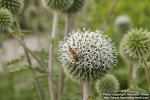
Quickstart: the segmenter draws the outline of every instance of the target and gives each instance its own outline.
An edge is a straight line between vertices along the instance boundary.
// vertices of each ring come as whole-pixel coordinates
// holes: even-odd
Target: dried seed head
[[[24,6],[23,1],[24,0],[0,0],[0,8],[4,8],[9,10],[12,14],[16,15],[20,14],[20,13],[22,10]]]
[[[145,30],[141,28],[139,29],[133,29],[126,34],[123,38],[120,45],[120,52],[123,57],[128,60],[132,62],[136,62],[143,59],[144,56],[145,58],[149,56],[150,46],[150,32],[148,32]]]
[[[113,68],[113,66],[115,66],[117,61],[116,56],[116,51],[114,46],[110,38],[109,38],[101,32],[99,31],[92,32],[90,31],[76,31],[78,32],[73,32],[67,37],[64,40],[61,44],[60,47],[60,57],[61,61],[66,63],[69,65],[64,67],[64,70],[67,76],[73,80],[74,80],[77,82],[93,82],[101,78],[105,73]]]
[[[0,9],[0,30],[1,30],[7,27],[11,26],[11,25],[13,21],[13,19],[11,13],[6,9]]]
[[[97,94],[98,92],[101,96],[103,94],[101,93],[113,92],[117,92],[118,91],[120,87],[119,86],[119,82],[115,76],[110,74],[106,74],[103,78],[102,76],[102,79],[98,80],[96,83],[96,88]]]
[[[42,0],[45,7],[50,8],[54,10],[56,10],[63,11],[67,9],[73,4],[73,0]]]

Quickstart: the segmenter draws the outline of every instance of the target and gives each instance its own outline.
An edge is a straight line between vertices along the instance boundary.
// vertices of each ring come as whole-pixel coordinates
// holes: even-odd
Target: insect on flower
[[[73,59],[74,59],[75,62],[78,61],[79,56],[77,48],[70,48],[69,50],[71,54]]]

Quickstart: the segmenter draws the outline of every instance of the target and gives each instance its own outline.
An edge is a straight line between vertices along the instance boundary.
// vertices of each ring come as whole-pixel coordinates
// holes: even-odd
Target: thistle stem
[[[101,26],[100,29],[102,30],[106,30],[107,26],[109,23],[115,10],[117,6],[118,0],[112,0],[112,6],[111,4],[110,8],[106,14],[104,21],[103,21]]]
[[[83,100],[88,100],[88,98],[90,95],[90,90],[88,84],[84,83],[83,86]]]
[[[58,19],[58,15],[57,11],[54,11],[53,16],[53,23],[51,37],[50,45],[49,50],[48,66],[47,70],[48,78],[48,83],[50,92],[50,96],[51,100],[56,100],[54,89],[54,82],[52,77],[53,63],[53,57],[54,45],[54,41],[56,32]]]
[[[66,33],[73,31],[73,30],[75,27],[75,22],[76,16],[74,14],[70,14],[66,17],[68,17],[68,25],[67,32]],[[65,34],[67,35],[69,34]]]
[[[62,63],[61,65],[60,76],[58,86],[58,95],[59,99],[60,99],[63,93],[64,83],[64,79],[65,77],[63,69],[65,65],[65,63]],[[65,25],[64,32],[64,36],[66,36],[68,32],[68,26],[69,28],[68,19],[68,15],[65,20]]]
[[[145,73],[147,78],[149,93],[150,91],[150,68],[149,70],[147,62],[144,58],[144,62],[145,68],[144,66],[145,69]]]
[[[137,70],[138,72],[137,64],[131,64],[130,69],[130,71],[129,75],[130,73],[129,78],[129,87],[132,87],[135,83],[137,76]]]
[[[16,39],[23,48],[27,48],[25,49],[29,52],[27,53],[30,53],[35,60],[40,64],[40,66],[46,70],[45,66],[46,66],[45,62],[41,59],[36,56],[33,51],[29,49],[19,37],[13,34],[9,34],[12,36]]]
[[[27,49],[24,47],[23,47],[27,60],[29,66],[29,70],[30,68],[32,70],[32,74],[34,81],[34,82],[38,96],[39,96],[40,100],[45,100],[44,92],[43,91],[40,85],[40,83],[36,76],[36,71],[33,67],[32,69],[32,62]],[[24,38],[22,37],[21,36],[23,43],[24,41],[24,45],[25,43]]]
[[[61,70],[59,82],[58,87],[58,97],[61,98],[63,94],[64,85],[64,81],[65,75],[63,69],[65,65],[65,64],[62,63],[61,66]]]
[[[75,19],[74,21],[75,17],[75,16],[71,14],[67,15],[66,18],[65,23],[64,36],[68,36],[68,33],[72,31],[74,28]],[[62,63],[61,65],[61,69],[59,82],[58,87],[58,96],[60,99],[63,93],[64,85],[64,81],[65,75],[63,69],[65,65],[65,63]]]
[[[45,100],[44,93],[37,78],[36,77],[36,73],[34,68],[32,68],[32,63],[30,57],[28,53],[28,51],[26,47],[27,47],[25,43],[24,39],[21,35],[21,29],[17,19],[15,18],[16,25],[17,31],[19,34],[18,35],[20,36],[11,35],[15,37],[16,37],[16,39],[20,41],[17,41],[21,44],[25,44],[21,46],[23,47],[26,57],[27,57],[27,60],[29,67],[32,71],[33,78],[35,82],[36,86],[37,93],[40,99],[41,100]]]
[[[64,31],[64,35],[65,37],[68,33],[69,23],[69,17],[68,14],[65,18],[65,26]]]

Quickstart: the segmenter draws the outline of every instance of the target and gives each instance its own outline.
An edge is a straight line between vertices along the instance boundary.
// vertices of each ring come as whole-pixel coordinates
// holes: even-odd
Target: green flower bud
[[[74,2],[69,9],[68,9],[64,12],[71,13],[76,13],[77,12],[84,6],[85,0],[74,0]]]
[[[6,9],[0,9],[0,28],[1,30],[12,25],[13,19],[11,13]]]
[[[23,0],[0,0],[0,8],[4,8],[9,10],[12,14],[16,15],[20,14],[20,13],[22,10],[24,5],[23,4]]]
[[[125,33],[129,31],[131,27],[131,18],[130,20],[129,16],[121,15],[123,16],[119,16],[116,18],[115,25],[116,29],[118,32]]]
[[[119,88],[119,82],[115,76],[110,74],[106,74],[103,78],[102,76],[102,79],[98,80],[96,83],[96,89],[97,93],[99,93],[102,97],[102,93],[113,92],[118,92]]]
[[[62,11],[67,9],[73,4],[73,0],[42,0],[44,5],[45,6],[54,10],[57,10]]]
[[[149,56],[150,46],[150,32],[146,32],[148,31],[142,29],[142,28],[138,29],[133,29],[126,34],[122,40],[120,46],[120,52],[123,57],[128,60],[132,62],[136,62],[142,59],[143,59],[143,57],[147,58]]]
[[[140,93],[146,93],[146,91],[136,86],[135,88],[135,86],[128,89],[124,90],[121,91],[124,92],[137,93],[137,92]]]

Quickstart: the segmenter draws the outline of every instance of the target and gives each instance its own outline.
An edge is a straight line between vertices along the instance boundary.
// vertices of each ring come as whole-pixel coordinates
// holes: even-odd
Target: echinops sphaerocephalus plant
[[[66,63],[67,64],[64,68],[64,71],[69,78],[77,82],[86,82],[91,83],[101,78],[104,74],[110,70],[115,66],[116,66],[117,61],[116,56],[116,50],[112,41],[107,35],[104,35],[104,33],[100,31],[97,31],[93,32],[89,30],[85,30],[81,31],[78,31],[70,33],[70,35],[66,37],[65,37],[64,41],[60,44],[60,57],[61,61]]]

